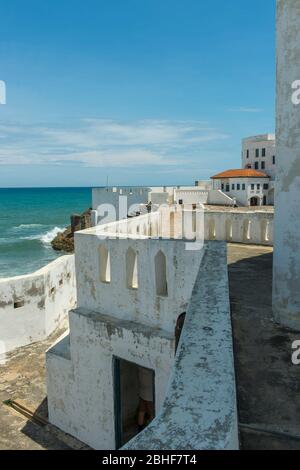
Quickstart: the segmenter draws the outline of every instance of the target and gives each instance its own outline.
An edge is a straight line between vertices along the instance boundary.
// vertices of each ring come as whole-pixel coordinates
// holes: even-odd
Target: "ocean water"
[[[91,188],[58,188],[0,189],[0,278],[30,273],[42,267],[64,253],[57,252],[53,250],[50,243],[57,233],[70,224],[70,214],[75,213],[80,213],[91,206]]]

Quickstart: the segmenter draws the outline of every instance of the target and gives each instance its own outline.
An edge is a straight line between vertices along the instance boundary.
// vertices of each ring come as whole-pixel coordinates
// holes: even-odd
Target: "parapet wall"
[[[273,246],[273,224],[274,216],[273,212],[261,211],[221,211],[215,210],[217,211],[209,211],[205,213],[205,240],[212,240],[225,241],[233,243],[253,244],[269,246]]]
[[[75,273],[74,255],[67,255],[59,258],[36,272],[27,275],[0,279],[0,358],[13,349],[44,339],[52,333],[67,317],[68,311],[74,307],[76,302]]]
[[[205,210],[203,206],[199,206],[197,210],[184,209],[180,206],[162,208],[156,212],[121,221],[115,222],[101,226],[95,228],[100,236],[102,234],[108,237],[114,237],[118,236],[123,237],[130,236],[134,237],[184,239],[210,240],[225,241],[233,243],[252,244],[269,246],[273,246],[273,222],[274,216],[273,212],[266,211],[232,210]]]

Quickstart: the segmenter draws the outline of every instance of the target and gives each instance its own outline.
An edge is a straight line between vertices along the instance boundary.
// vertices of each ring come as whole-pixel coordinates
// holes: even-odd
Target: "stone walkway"
[[[273,321],[271,305],[272,283],[272,249],[263,247],[228,244],[228,255],[231,306],[234,336],[235,358],[239,408],[239,416],[241,436],[241,444],[244,449],[300,449],[300,366],[293,365],[291,361],[292,350],[291,346],[293,341],[300,338],[300,333],[296,333],[279,326]]]
[[[45,352],[61,335],[63,331],[58,331],[45,341],[21,348],[9,356],[6,365],[0,365],[0,450],[9,449],[9,450],[20,449],[24,450],[45,449],[71,449],[86,448],[86,446],[49,424],[43,425],[30,420],[4,403],[6,400],[14,400],[33,412],[37,413],[40,418],[47,420],[46,384],[45,383]]]

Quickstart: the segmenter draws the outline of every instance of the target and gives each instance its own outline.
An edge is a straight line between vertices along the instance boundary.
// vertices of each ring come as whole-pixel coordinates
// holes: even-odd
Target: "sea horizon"
[[[70,217],[72,213],[80,213],[92,206],[91,187],[33,187],[31,188],[0,188],[0,279],[10,277],[27,274],[36,271],[65,253],[53,250],[51,242],[56,235],[70,225]]]

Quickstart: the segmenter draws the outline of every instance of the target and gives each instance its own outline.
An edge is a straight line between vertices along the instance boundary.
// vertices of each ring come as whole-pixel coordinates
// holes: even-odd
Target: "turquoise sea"
[[[91,188],[60,188],[0,189],[0,278],[14,276],[29,273],[42,267],[62,254],[53,250],[50,243],[56,234],[70,224],[70,214],[75,213],[80,213],[91,206]]]

